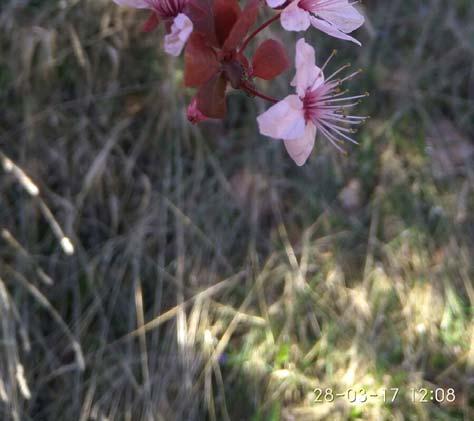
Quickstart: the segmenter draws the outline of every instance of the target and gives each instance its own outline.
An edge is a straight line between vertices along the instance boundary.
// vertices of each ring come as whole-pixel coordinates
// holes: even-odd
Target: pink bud
[[[207,116],[206,116],[198,109],[196,96],[191,101],[190,105],[188,106],[187,113],[187,117],[189,121],[193,124],[196,124],[209,119]]]

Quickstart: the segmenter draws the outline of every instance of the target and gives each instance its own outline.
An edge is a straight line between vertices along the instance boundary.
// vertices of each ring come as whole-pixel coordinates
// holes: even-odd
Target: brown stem
[[[265,22],[260,26],[252,33],[251,33],[243,43],[239,51],[243,52],[253,38],[259,33],[263,30],[270,25],[280,17],[280,13],[279,13],[274,16]]]
[[[241,87],[242,90],[252,95],[273,103],[277,103],[279,101],[278,100],[274,98],[260,92],[253,87],[249,84],[248,83],[244,83]]]

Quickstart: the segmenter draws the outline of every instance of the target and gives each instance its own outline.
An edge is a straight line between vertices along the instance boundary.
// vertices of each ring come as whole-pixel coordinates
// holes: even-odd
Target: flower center
[[[308,89],[303,100],[303,107],[305,114],[305,120],[314,122],[318,119],[320,111],[320,107],[323,103],[320,99],[320,94],[317,89],[312,91]]]
[[[187,0],[147,0],[153,10],[155,10],[158,15],[163,19],[168,19],[173,18],[183,11],[186,1]]]
[[[310,12],[314,12],[319,8],[323,6],[331,6],[332,3],[335,3],[340,0],[299,0],[298,5],[298,7],[306,11]]]

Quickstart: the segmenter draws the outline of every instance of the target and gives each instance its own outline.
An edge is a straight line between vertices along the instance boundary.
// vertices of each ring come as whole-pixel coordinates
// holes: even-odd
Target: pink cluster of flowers
[[[349,66],[342,66],[328,77],[323,74],[332,54],[321,68],[316,65],[315,49],[302,38],[296,42],[295,66],[296,73],[291,83],[296,92],[280,101],[261,92],[255,85],[255,79],[272,80],[288,69],[289,61],[284,47],[278,40],[270,39],[261,42],[250,59],[244,52],[256,35],[273,23],[279,21],[285,30],[301,32],[313,27],[333,37],[361,44],[349,34],[364,24],[364,18],[349,0],[248,0],[242,8],[237,0],[112,0],[119,5],[150,10],[150,15],[144,26],[144,31],[151,31],[162,22],[166,28],[164,48],[169,55],[179,56],[184,48],[185,72],[184,82],[187,87],[197,88],[197,92],[188,108],[188,118],[193,124],[209,119],[224,119],[226,112],[226,93],[231,88],[240,90],[252,97],[260,97],[274,104],[256,119],[261,133],[272,138],[282,140],[291,158],[300,166],[306,162],[314,147],[317,131],[339,149],[342,141],[357,142],[350,136],[355,132],[354,127],[362,123],[366,118],[348,114],[349,110],[357,104],[361,98],[367,95],[346,96],[346,92],[340,89],[341,84],[359,73],[354,72],[342,78],[338,75]],[[257,20],[260,9],[265,5],[273,9],[274,15],[251,32]]]

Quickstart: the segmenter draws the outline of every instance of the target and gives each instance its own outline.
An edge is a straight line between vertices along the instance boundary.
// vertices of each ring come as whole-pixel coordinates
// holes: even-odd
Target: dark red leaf
[[[253,58],[252,65],[253,69],[252,76],[261,78],[265,80],[270,80],[276,77],[289,68],[289,61],[285,49],[281,43],[272,39],[270,39],[263,42],[257,49]]]
[[[257,18],[260,4],[260,0],[249,0],[232,29],[223,46],[223,49],[229,51],[233,50],[241,43],[251,27],[253,26]]]
[[[227,85],[227,81],[222,73],[218,73],[202,86],[198,92],[196,97],[197,103],[197,108],[207,117],[220,119],[225,117],[226,111],[226,101],[225,94]]]
[[[214,51],[206,42],[203,36],[197,33],[193,33],[189,39],[185,51],[185,69],[184,84],[188,87],[197,87],[208,81],[219,68],[219,64]]]
[[[239,5],[238,0],[214,0],[214,9],[215,21],[216,33],[219,45],[223,45],[233,27],[241,14],[241,10]]]
[[[150,16],[149,17],[145,22],[142,27],[142,31],[145,32],[150,32],[154,30],[158,26],[159,22],[160,22],[159,17],[155,12],[151,12]]]
[[[190,19],[193,22],[194,32],[202,34],[209,45],[218,47],[219,45],[217,40],[213,7],[214,1],[212,0],[188,0],[186,7],[185,13]]]

